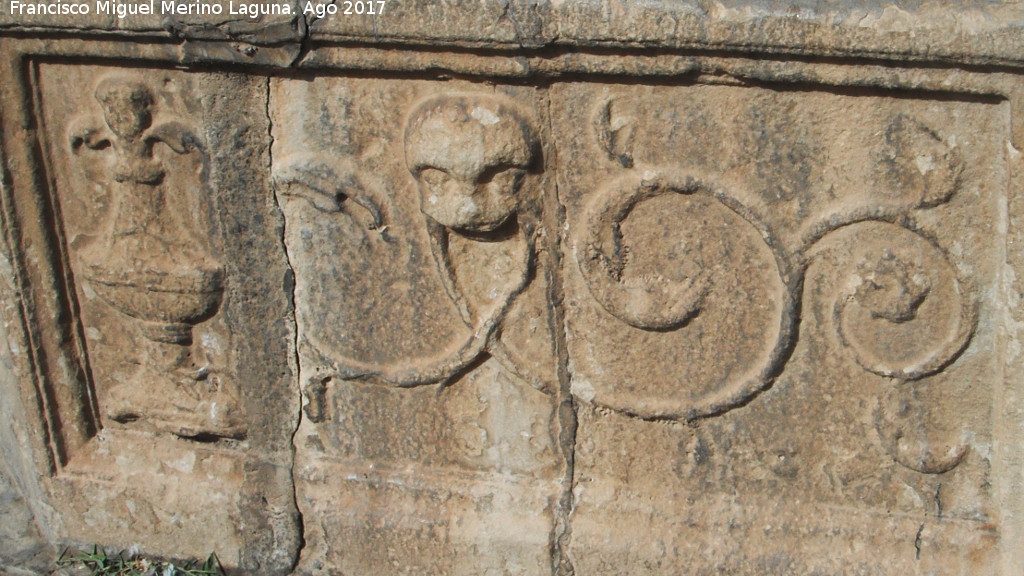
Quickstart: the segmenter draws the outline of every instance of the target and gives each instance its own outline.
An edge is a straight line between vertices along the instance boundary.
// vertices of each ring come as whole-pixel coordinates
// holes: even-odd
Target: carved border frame
[[[4,252],[12,267],[16,293],[4,295],[14,312],[4,319],[19,381],[17,391],[24,409],[24,421],[15,423],[15,434],[31,442],[32,468],[21,467],[28,492],[41,496],[30,501],[39,524],[50,543],[69,542],[60,506],[53,503],[54,480],[61,478],[76,452],[99,435],[101,425],[70,268],[52,173],[47,166],[47,153],[41,126],[38,66],[45,62],[68,64],[106,64],[131,62],[127,66],[160,69],[172,68],[178,56],[173,44],[162,42],[140,48],[118,42],[69,39],[15,39],[4,37],[0,39],[0,75],[6,79],[0,91],[7,105],[0,112],[0,159],[4,160],[0,175]],[[290,436],[277,437],[262,431],[250,435],[246,442],[220,452],[232,453],[244,475],[240,502],[244,502],[239,533],[242,544],[240,559],[225,558],[225,563],[269,574],[288,573],[295,565],[301,534],[290,476],[291,455]],[[295,381],[293,335],[274,343],[281,348],[274,360],[285,367],[274,373],[243,375],[269,386],[285,381],[276,403],[286,406],[285,420],[298,417],[298,389],[286,387]],[[267,323],[291,316],[290,300],[279,318],[255,320]],[[270,291],[264,281],[254,290]],[[270,354],[267,350],[256,349],[254,354]],[[266,241],[280,242],[270,234]]]
[[[63,34],[40,38],[13,34],[0,37],[0,100],[4,106],[0,113],[0,201],[2,205],[4,254],[13,265],[16,293],[3,295],[12,316],[2,319],[15,328],[9,332],[10,344],[21,351],[14,354],[25,420],[16,424],[30,440],[39,481],[32,490],[45,494],[47,479],[59,474],[72,452],[98,431],[98,417],[81,327],[74,319],[77,305],[70,287],[67,256],[37,123],[36,61],[128,63],[133,66],[163,67],[204,63],[181,51],[179,43],[155,36],[146,44]],[[300,70],[360,75],[375,74],[426,76],[459,75],[513,83],[534,82],[545,84],[595,77],[689,78],[698,83],[730,83],[737,79],[761,83],[910,90],[922,92],[967,94],[1004,100],[1010,109],[1010,147],[1024,151],[1024,79],[1017,70],[909,62],[905,64],[834,56],[825,60],[684,50],[649,53],[634,49],[581,51],[576,54],[525,49],[515,53],[466,49],[439,51],[398,50],[358,45],[325,45],[312,48],[294,67]],[[1024,394],[1018,374],[1024,373],[1024,356],[1012,351],[1024,334],[1024,154],[1010,152],[1005,212],[998,228],[1004,235],[1002,270],[998,279],[1002,322],[997,331],[997,357],[1003,360],[994,398],[996,441],[993,463],[997,494],[1007,512],[1000,525],[1003,574],[1013,574],[1024,562],[1024,522],[1010,518],[1024,514],[1024,455],[1016,448],[1024,444]],[[57,513],[43,503],[36,503],[34,510],[51,540],[64,538]],[[232,68],[238,72],[272,77],[288,71],[289,69]],[[254,474],[246,483],[256,492],[263,475]],[[559,401],[571,402],[567,381],[563,383]],[[58,422],[78,422],[70,435]],[[274,566],[275,573],[286,573],[291,567]]]

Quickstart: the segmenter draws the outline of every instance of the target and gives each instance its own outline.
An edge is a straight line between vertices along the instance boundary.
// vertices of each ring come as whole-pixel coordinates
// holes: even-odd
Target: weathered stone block
[[[274,570],[291,567],[299,535],[290,479],[271,470],[290,468],[289,430],[297,410],[297,395],[289,389],[292,305],[283,288],[292,278],[280,248],[279,218],[269,191],[269,141],[265,84],[250,76],[46,63],[33,65],[39,148],[27,151],[46,171],[32,185],[17,186],[11,205],[21,223],[15,253],[38,272],[27,288],[27,303],[45,299],[24,347],[39,373],[22,381],[29,406],[37,407],[37,458],[48,496],[50,528],[59,538],[124,547],[141,545],[162,556],[207,555],[212,541],[230,560]],[[36,292],[43,285],[60,287],[47,295]]]
[[[300,2],[261,18],[202,15],[23,19],[10,2],[0,9],[0,152],[4,242],[0,267],[2,329],[8,344],[0,355],[0,516],[16,523],[0,561],[39,570],[48,547],[100,545],[169,557],[219,555],[231,572],[250,574],[1019,574],[1024,567],[1024,476],[1020,363],[1022,105],[1020,8],[1014,4],[905,5],[828,3],[424,2],[388,0],[349,14],[302,15]]]

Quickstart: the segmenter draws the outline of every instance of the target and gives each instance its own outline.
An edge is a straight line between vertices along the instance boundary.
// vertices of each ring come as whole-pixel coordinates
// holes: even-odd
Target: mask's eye
[[[450,176],[444,171],[428,167],[421,170],[419,174],[419,179],[426,183],[430,188],[435,189],[443,187],[450,178]]]
[[[513,193],[519,189],[525,174],[525,170],[517,167],[498,167],[498,169],[488,171],[481,175],[480,183],[485,184],[494,191],[504,191],[508,193]]]

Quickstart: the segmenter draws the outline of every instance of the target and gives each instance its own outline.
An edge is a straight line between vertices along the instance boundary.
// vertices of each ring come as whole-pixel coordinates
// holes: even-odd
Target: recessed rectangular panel
[[[248,112],[266,96],[265,81],[250,76],[155,69],[42,63],[35,69],[45,168],[60,258],[51,265],[62,272],[67,292],[51,295],[65,300],[72,315],[43,324],[41,338],[58,338],[60,327],[81,339],[87,373],[81,377],[83,391],[73,398],[52,381],[43,382],[43,396],[60,404],[57,414],[73,413],[76,402],[93,419],[94,435],[66,452],[50,489],[61,519],[61,535],[74,541],[142,546],[156,554],[204,557],[215,551],[231,566],[265,554],[252,544],[277,546],[288,553],[296,525],[281,521],[279,532],[255,536],[239,531],[239,525],[260,523],[271,508],[288,518],[290,485],[268,471],[288,444],[277,430],[292,418],[282,375],[288,375],[288,325],[278,321],[289,308],[288,295],[278,290],[288,273],[283,252],[267,231],[273,224],[273,196],[265,178],[266,116]],[[51,417],[49,425],[59,439],[66,435],[67,420]],[[229,102],[226,93],[245,97]]]
[[[294,271],[299,360],[306,406],[295,441],[297,453],[296,489],[304,519],[317,529],[308,531],[306,564],[332,566],[345,572],[481,573],[538,574],[550,570],[564,462],[559,435],[556,330],[549,303],[550,247],[542,229],[550,173],[546,172],[541,89],[485,86],[465,82],[313,77],[273,81],[271,91],[274,179],[285,216],[285,242]]]
[[[1002,374],[996,344],[999,311],[991,296],[997,287],[1003,241],[998,223],[1006,202],[1006,107],[997,100],[956,95],[778,86],[564,84],[552,88],[553,128],[561,160],[559,190],[566,209],[565,303],[572,392],[582,405],[577,440],[572,555],[581,574],[630,573],[601,567],[645,565],[648,573],[705,573],[782,574],[828,572],[976,574],[994,570],[999,517],[992,481],[993,405]],[[610,526],[634,528],[611,539]]]
[[[1017,81],[1003,74],[829,62],[784,62],[725,55],[612,53],[437,52],[331,46],[302,62],[322,69],[209,71],[28,59],[24,127],[5,126],[5,208],[26,351],[18,371],[37,444],[54,537],[170,556],[218,554],[233,569],[252,574],[834,574],[1005,574],[1016,554],[1013,363],[1015,183],[1011,108]],[[453,69],[440,75],[419,68],[434,57]]]

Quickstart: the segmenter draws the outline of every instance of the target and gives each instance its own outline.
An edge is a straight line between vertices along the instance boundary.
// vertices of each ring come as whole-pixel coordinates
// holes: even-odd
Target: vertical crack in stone
[[[522,37],[522,33],[520,29],[519,24],[514,13],[514,9],[510,0],[506,0],[502,5],[502,13],[497,17],[497,22],[507,19],[513,28],[515,42],[521,47],[523,46]]]
[[[276,186],[271,181],[272,199],[275,207],[281,215],[280,244],[284,253],[288,277],[285,284],[290,292],[287,296],[290,304],[292,327],[292,337],[289,363],[293,369],[295,391],[298,396],[297,411],[290,437],[291,457],[289,468],[291,484],[291,497],[296,516],[297,546],[290,572],[295,570],[299,563],[306,544],[305,535],[305,523],[299,501],[297,489],[296,467],[297,453],[296,439],[302,422],[301,376],[298,351],[299,331],[296,301],[294,268],[287,247],[286,237],[287,225],[282,206],[277,196]],[[272,111],[272,86],[273,78],[268,76],[266,80],[265,110],[269,143],[268,150],[268,173],[273,174],[274,158],[274,125]]]
[[[298,68],[311,50],[310,44],[311,42],[311,25],[319,18],[307,16],[303,11],[303,4],[302,0],[297,0],[296,3],[299,19],[298,24],[301,28],[301,37],[299,40],[299,49],[294,59],[290,65],[293,68]],[[334,4],[333,0],[327,4]],[[269,83],[268,85],[268,96],[269,94]]]
[[[915,559],[919,561],[921,557],[922,545],[922,536],[925,526],[926,525],[922,523],[919,527],[915,536],[914,544],[915,550]]]
[[[577,409],[570,390],[571,378],[567,348],[567,339],[562,302],[563,292],[560,272],[563,260],[563,227],[565,219],[565,209],[560,201],[557,177],[545,199],[544,221],[545,228],[553,233],[546,246],[548,257],[547,273],[548,277],[550,321],[554,327],[554,343],[557,362],[558,389],[556,395],[559,425],[559,445],[565,461],[565,474],[562,480],[562,490],[557,503],[553,536],[553,573],[557,576],[569,576],[576,574],[568,550],[572,532],[571,521],[574,504],[574,473],[577,425]],[[552,127],[550,91],[545,96],[547,111],[545,122],[549,131]],[[549,150],[544,159],[546,167],[555,163],[553,158],[548,157]]]

